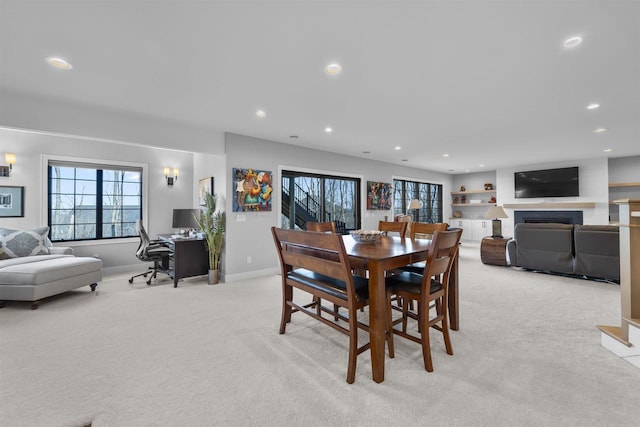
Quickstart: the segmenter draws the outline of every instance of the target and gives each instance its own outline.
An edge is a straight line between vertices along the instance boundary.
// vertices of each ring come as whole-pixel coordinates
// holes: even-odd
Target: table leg
[[[373,380],[378,383],[384,381],[384,376],[386,320],[386,302],[384,270],[377,261],[372,260],[369,264],[369,292],[370,314],[369,334],[372,365],[372,372]]]
[[[458,269],[459,259],[458,254],[456,254],[450,275],[449,281],[448,298],[448,308],[450,327],[453,330],[459,330],[459,273]]]

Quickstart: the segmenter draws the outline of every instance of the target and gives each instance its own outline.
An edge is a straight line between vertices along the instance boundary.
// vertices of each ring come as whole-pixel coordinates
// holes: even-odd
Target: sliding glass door
[[[281,224],[282,228],[295,228],[306,229],[306,221],[317,222],[334,221],[338,230],[343,232],[359,228],[361,223],[360,212],[360,179],[292,171],[282,171],[282,201]]]

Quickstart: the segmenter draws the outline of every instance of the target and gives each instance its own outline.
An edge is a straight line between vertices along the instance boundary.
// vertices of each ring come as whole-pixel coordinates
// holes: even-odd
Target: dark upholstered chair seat
[[[421,291],[422,285],[423,275],[411,272],[402,272],[402,273],[395,275],[386,278],[386,284],[388,288],[392,288],[395,292],[401,290],[405,292],[412,293],[419,295]],[[432,278],[430,288],[430,293],[434,293],[442,289],[442,284]]]
[[[296,269],[288,274],[288,278],[295,281],[318,290],[323,291],[331,295],[347,301],[347,294],[346,285],[343,281],[304,269]],[[354,286],[358,300],[365,301],[368,299],[368,279],[354,275]]]

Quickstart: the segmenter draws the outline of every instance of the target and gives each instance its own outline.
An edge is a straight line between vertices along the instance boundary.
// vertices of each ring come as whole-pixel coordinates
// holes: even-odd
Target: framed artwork
[[[254,211],[272,211],[272,172],[250,168],[232,168],[232,180],[234,188],[232,189],[233,197],[233,212]]]
[[[388,183],[367,181],[367,210],[388,210],[392,209],[392,184]]]
[[[214,177],[208,177],[199,180],[199,206],[205,206],[205,197],[206,193],[214,194]]]
[[[24,217],[24,187],[10,186],[0,186],[0,217]]]

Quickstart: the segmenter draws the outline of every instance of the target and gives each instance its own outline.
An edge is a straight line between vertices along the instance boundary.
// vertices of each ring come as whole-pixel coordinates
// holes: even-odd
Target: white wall
[[[226,199],[227,180],[226,167],[226,155],[216,155],[200,153],[193,153],[194,180],[193,184],[193,188],[197,190],[200,179],[214,177],[214,193],[217,194],[223,206]],[[193,207],[198,208],[199,198],[198,191],[194,191],[193,198]]]
[[[392,217],[392,211],[366,211],[366,195],[364,189],[367,180],[391,183],[394,176],[443,184],[443,193],[445,200],[451,189],[451,176],[444,174],[352,157],[234,134],[226,134],[227,172],[228,179],[227,186],[227,243],[224,258],[225,281],[230,281],[256,276],[265,271],[275,271],[278,267],[277,256],[270,230],[270,226],[279,226],[280,214],[280,177],[277,172],[283,168],[299,168],[339,174],[358,175],[363,177],[362,198],[362,228],[377,228],[377,223],[386,216]],[[273,208],[272,212],[232,212],[231,174],[233,168],[250,168],[273,171]],[[445,218],[450,214],[450,205],[445,202]],[[247,257],[251,257],[253,263],[247,264]]]
[[[609,159],[609,183],[640,183],[640,156],[632,156],[634,157],[616,158]],[[634,186],[632,187],[613,187],[609,188],[609,200],[612,201],[625,198],[634,199],[640,199],[640,186]],[[619,206],[615,204],[610,204],[609,211],[610,222],[615,223],[619,222]]]
[[[4,161],[4,152],[16,153],[17,161],[10,178],[0,178],[0,185],[17,186],[25,186],[25,216],[21,218],[0,218],[0,226],[19,229],[33,228],[47,224],[46,210],[41,201],[46,200],[46,168],[42,166],[42,154],[89,159],[145,163],[148,168],[148,173],[146,211],[147,222],[145,226],[150,236],[171,232],[172,208],[189,208],[193,206],[193,154],[188,152],[112,143],[86,138],[20,131],[0,127],[0,158]],[[98,255],[104,262],[105,268],[136,264],[135,251],[139,242],[138,238],[98,242],[75,242],[67,245],[73,246],[76,254],[86,256]],[[164,166],[180,168],[180,177],[173,187],[167,186],[162,170]]]
[[[549,210],[583,210],[583,224],[608,224],[609,207],[608,200],[608,159],[604,158],[567,161],[553,163],[537,164],[498,169],[496,173],[497,202],[501,205],[509,204],[567,202],[596,202],[596,208],[564,208],[550,209],[541,204],[540,209]],[[543,198],[515,199],[514,172],[519,171],[559,168],[577,166],[579,170],[579,197]],[[512,237],[514,228],[513,215],[514,209],[504,209],[510,218],[503,220],[503,235]],[[529,211],[531,208],[522,208]]]

